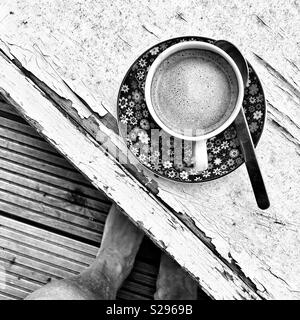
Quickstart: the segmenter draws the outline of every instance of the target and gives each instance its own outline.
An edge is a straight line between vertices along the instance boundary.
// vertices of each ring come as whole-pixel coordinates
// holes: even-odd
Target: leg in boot
[[[179,264],[164,253],[162,253],[159,271],[158,277],[156,285],[156,292],[154,296],[155,300],[197,300],[197,290],[198,286],[195,280],[185,271],[181,268]]]
[[[79,275],[66,279],[55,281],[48,284],[29,295],[26,299],[37,300],[62,300],[109,299],[115,299],[118,290],[131,271],[135,257],[143,237],[143,232],[133,225],[125,215],[124,216],[114,204],[111,208],[105,224],[101,245],[96,258],[93,264]]]

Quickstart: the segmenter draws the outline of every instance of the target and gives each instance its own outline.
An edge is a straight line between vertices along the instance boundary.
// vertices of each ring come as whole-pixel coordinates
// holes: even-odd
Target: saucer
[[[198,37],[180,37],[161,42],[144,52],[133,64],[128,71],[123,80],[119,91],[117,111],[119,130],[126,142],[127,146],[137,159],[141,163],[155,174],[174,181],[192,183],[210,181],[226,175],[238,168],[244,161],[242,152],[236,132],[234,123],[221,133],[207,140],[208,162],[208,168],[204,171],[196,171],[193,166],[192,159],[192,141],[185,141],[172,137],[160,128],[150,114],[145,99],[144,89],[147,73],[155,58],[163,51],[170,46],[183,41],[200,41],[214,43],[213,39]],[[249,63],[249,81],[246,88],[242,106],[244,110],[254,145],[256,146],[262,134],[266,117],[266,105],[263,89],[258,77],[251,65]],[[160,139],[150,139],[152,129],[159,133]],[[167,137],[169,142],[168,147],[162,147],[162,139]],[[174,146],[181,148],[179,153],[175,150]],[[180,153],[181,159],[177,160]]]

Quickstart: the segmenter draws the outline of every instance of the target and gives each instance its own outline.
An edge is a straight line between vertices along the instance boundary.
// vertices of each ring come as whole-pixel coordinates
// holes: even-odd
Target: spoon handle
[[[242,106],[235,120],[235,124],[238,138],[240,142],[244,157],[246,166],[252,187],[256,200],[257,204],[260,209],[267,209],[270,205],[268,196],[263,179],[257,160],[255,153],[254,147],[245,116]]]

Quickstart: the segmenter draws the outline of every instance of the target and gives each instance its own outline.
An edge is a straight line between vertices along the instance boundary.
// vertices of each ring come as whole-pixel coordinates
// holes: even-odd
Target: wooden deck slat
[[[154,299],[150,296],[146,297],[147,296],[140,295],[130,291],[126,290],[120,290],[118,293],[117,297],[118,299],[129,300],[149,300]]]
[[[4,127],[22,134],[27,137],[29,137],[38,141],[43,142],[44,140],[37,132],[36,130],[35,130],[27,124],[18,122],[17,120],[4,117],[0,112],[0,124],[0,125]],[[49,150],[54,150],[54,149],[50,144],[49,146]],[[1,102],[0,104],[0,110],[1,112]]]
[[[85,244],[79,241],[67,238],[45,230],[28,225],[10,218],[0,216],[0,254],[1,278],[3,283],[3,269],[8,271],[5,275],[6,279],[11,285],[5,289],[6,296],[17,299],[22,299],[30,292],[38,288],[52,279],[61,279],[78,273],[93,261],[98,249],[98,247]],[[152,299],[155,288],[157,269],[151,265],[141,261],[136,261],[133,271],[125,282],[118,294],[118,298],[123,299]]]
[[[4,294],[7,298],[7,300],[18,300],[24,298],[25,298],[26,294],[20,290],[15,290],[17,289],[12,288],[9,286],[8,285],[5,289],[5,292],[2,292],[0,289],[0,293]]]
[[[57,153],[54,153],[50,148],[46,148],[47,143],[38,139],[27,137],[19,133],[9,129],[2,125],[0,120],[0,131],[1,147],[5,141],[12,142],[13,146],[12,150],[16,150],[21,153],[27,155],[31,157],[38,158],[40,162],[44,161],[47,163],[53,164],[59,167],[66,168],[66,169],[77,173],[75,169],[63,158]],[[34,148],[34,154],[32,151]]]
[[[10,281],[8,278],[6,282],[1,284],[2,290],[6,292],[7,294],[20,298],[24,298],[32,291],[27,289],[26,289]]]
[[[7,204],[9,203],[31,211],[31,212],[37,216],[45,216],[52,217],[57,220],[70,223],[70,225],[81,227],[88,230],[93,230],[98,232],[103,230],[103,224],[98,222],[93,221],[88,217],[76,214],[72,214],[60,209],[53,208],[43,203],[38,203],[37,201],[33,201],[28,198],[23,197],[19,194],[13,193],[9,191],[1,190],[0,188],[0,195],[1,201],[5,201]]]
[[[12,252],[2,251],[0,254],[0,258],[6,260],[6,264],[2,263],[4,267],[13,272],[21,274],[22,276],[33,277],[33,280],[37,281],[41,281],[46,284],[50,279],[59,279],[67,277],[76,274],[84,268],[82,265],[78,270],[65,270],[58,266],[49,265],[47,262],[36,261],[33,256],[31,251],[31,257],[29,258],[23,253]],[[129,289],[131,293],[134,292],[137,296],[141,296],[145,298],[151,298],[155,290],[153,286],[142,285],[136,282],[136,277],[135,279],[136,272],[133,272],[130,279],[126,280],[120,293]],[[34,290],[41,286],[43,284],[37,284],[35,282],[32,288]],[[42,260],[44,256],[40,256],[40,260]],[[155,278],[153,278],[153,283],[155,283]],[[21,286],[21,281],[17,283]],[[28,291],[28,285],[27,287],[27,293]]]
[[[32,281],[30,281],[27,279],[21,278],[21,276],[19,275],[12,274],[8,272],[7,272],[3,275],[2,279],[6,281],[2,281],[2,283],[4,282],[6,283],[7,282],[11,283],[28,291],[28,292],[32,292],[37,289],[42,285]],[[0,284],[0,289],[1,291],[1,286],[4,290],[5,285],[2,284],[2,286]]]
[[[0,224],[3,228],[11,230],[28,235],[35,239],[40,240],[53,245],[67,249],[67,251],[77,253],[83,256],[87,259],[94,258],[98,250],[96,247],[61,235],[38,228],[23,223],[10,218],[7,218],[0,215]]]
[[[58,177],[48,173],[40,170],[36,170],[36,168],[27,166],[21,161],[19,161],[13,157],[9,157],[14,160],[11,160],[6,157],[9,153],[2,154],[1,149],[0,150],[0,168],[5,169],[10,172],[24,176],[30,178],[34,181],[42,182],[47,185],[51,186],[58,189],[67,190],[77,190],[81,191],[83,195],[87,197],[91,197],[95,200],[100,199],[108,199],[104,196],[101,193],[90,186],[90,187],[67,180],[62,177]]]
[[[8,276],[7,278],[6,276],[5,282],[0,281],[0,287],[4,288],[5,290],[7,286],[8,286],[21,291],[25,293],[26,295],[31,294],[29,293],[33,291],[20,285],[17,279],[14,279]],[[33,290],[35,290],[34,288]]]
[[[8,228],[4,227],[0,228],[2,236],[0,239],[1,246],[5,248],[0,254],[0,258],[7,260],[6,267],[13,271],[20,266],[27,266],[31,275],[33,267],[35,275],[40,269],[43,273],[42,279],[39,277],[34,279],[46,283],[49,278],[50,273],[52,278],[63,278],[79,272],[85,267],[84,264],[89,264],[93,259],[89,256],[82,254],[74,255],[74,253],[66,254],[66,249],[60,250],[54,245],[49,245],[45,234],[45,243],[41,244],[42,240],[30,239],[29,235],[23,235],[18,231],[12,231]],[[155,275],[151,277],[147,276],[143,277],[144,270],[148,273],[151,268],[145,269],[145,263],[137,262],[134,271],[124,285],[132,291],[138,292],[143,295],[149,295],[153,293],[155,281]],[[71,257],[71,255],[74,260],[76,256],[81,263],[72,263],[63,258],[57,257],[57,252],[60,251],[60,256]],[[2,224],[8,221],[14,224],[11,219],[4,218],[0,223]],[[40,250],[44,248],[49,251],[48,254]],[[22,268],[20,273],[24,276],[24,271]],[[23,224],[18,222],[19,228]],[[31,232],[37,228],[31,228]],[[49,252],[52,248],[54,252]],[[62,269],[61,265],[65,266]],[[95,254],[97,250],[95,247]]]
[[[153,295],[155,291],[152,287],[147,287],[149,286],[142,285],[134,281],[128,279],[124,281],[123,287],[133,292],[139,293],[142,296],[153,296]]]
[[[79,273],[76,271],[58,267],[59,266],[49,264],[45,261],[32,258],[21,252],[10,250],[6,248],[0,251],[0,257],[9,261],[14,265],[20,265],[29,267],[34,270],[38,270],[44,273],[44,274],[48,274],[50,278],[55,277],[59,278],[63,278],[77,274]]]
[[[32,197],[33,200],[40,201],[51,206],[58,207],[62,207],[66,211],[74,212],[78,212],[78,214],[86,215],[93,218],[97,221],[103,222],[105,219],[108,205],[105,204],[102,206],[99,205],[99,209],[90,208],[84,205],[75,204],[71,202],[65,200],[60,197],[56,197],[51,194],[44,192],[40,190],[36,190],[26,185],[19,184],[14,181],[7,179],[10,178],[15,178],[15,175],[11,175],[4,172],[0,168],[1,174],[0,179],[0,183],[1,189],[5,189],[5,188],[9,187],[13,190],[21,195],[28,196]]]
[[[3,181],[9,181],[9,183],[17,185],[22,187],[27,190],[29,189],[41,194],[46,197],[51,197],[54,203],[58,204],[62,203],[69,208],[75,211],[81,211],[82,206],[87,209],[91,209],[100,212],[108,212],[111,204],[105,199],[101,199],[101,193],[99,199],[95,200],[86,196],[87,197],[78,197],[74,194],[72,189],[66,189],[55,187],[44,182],[40,180],[30,178],[23,175],[21,177],[17,172],[5,170],[5,167],[0,167],[0,178]]]
[[[117,298],[119,298],[121,300],[150,300],[150,298],[146,298],[137,294],[135,294],[131,292],[126,291],[122,291],[118,293]]]
[[[70,267],[74,270],[82,270],[82,267],[86,267],[90,265],[96,257],[94,256],[89,256],[82,254],[77,254],[69,250],[56,245],[50,244],[46,241],[38,240],[34,238],[27,235],[25,236],[19,232],[14,232],[4,227],[0,227],[2,235],[0,235],[0,242],[7,245],[7,248],[20,251],[25,254],[28,248],[30,248],[30,253],[32,257],[40,258],[43,256],[45,261],[49,260],[52,264],[58,263],[58,265],[62,264],[65,266],[69,265],[65,261],[65,260],[70,262]],[[149,276],[142,273],[146,269],[141,267],[141,265],[135,265],[135,272],[127,279],[130,281],[136,281],[150,287],[155,287],[155,283],[153,280],[155,277],[155,275]],[[7,241],[1,241],[4,235]],[[33,250],[36,250],[36,253],[32,254]],[[26,247],[24,250],[24,246]],[[72,262],[74,265],[73,267]]]
[[[154,290],[153,286],[145,291],[145,286],[141,286],[141,285],[134,282],[135,281],[140,280],[141,276],[136,272],[124,283],[124,288],[121,289],[118,294],[118,298],[125,299],[136,299],[145,300],[150,299],[153,294]],[[14,275],[5,274],[6,284],[12,285],[18,287],[16,288],[10,288],[10,292],[11,294],[13,289],[17,289],[16,292],[23,292],[18,297],[19,299],[25,297],[26,295],[34,290],[38,289],[41,285],[18,277]],[[152,284],[156,282],[153,277],[152,279]],[[16,264],[18,258],[15,261]],[[23,241],[26,239],[22,239]],[[1,300],[1,294],[0,297]],[[8,220],[10,219],[5,219]],[[134,292],[139,292],[137,293]]]
[[[69,234],[78,236],[97,242],[99,242],[101,238],[99,232],[95,231],[88,230],[85,226],[71,224],[68,220],[61,220],[57,218],[43,214],[37,211],[33,211],[26,208],[20,205],[18,206],[10,202],[8,202],[0,198],[0,206],[2,210],[8,213],[17,217],[26,218],[29,222],[31,221],[40,223],[41,225],[50,226],[55,229],[60,230]]]
[[[22,264],[18,262],[16,263],[12,263],[12,259],[14,259],[16,255],[4,255],[0,250],[0,262],[1,266],[10,272],[11,272],[27,279],[29,279],[34,282],[40,284],[41,286],[45,284],[51,280],[52,278],[55,279],[60,279],[61,277],[54,274],[49,273],[43,269],[35,268],[35,266],[30,265]]]
[[[154,267],[153,264],[142,262],[144,261],[136,260],[135,265],[136,270],[140,271],[141,273],[146,274],[146,276],[152,277],[157,275],[158,271],[158,268]]]
[[[24,233],[18,232],[14,230],[9,229],[4,226],[0,227],[1,232],[0,237],[1,241],[1,245],[6,244],[7,248],[15,250],[20,246],[24,249],[20,252],[26,252],[24,246],[29,249],[37,252],[36,256],[39,257],[39,254],[46,254],[45,259],[49,258],[51,262],[55,263],[49,255],[54,255],[60,259],[63,259],[72,263],[82,266],[86,267],[90,265],[93,261],[95,257],[81,254],[67,249],[58,245],[49,243],[46,239],[41,240],[34,237],[30,237],[28,234],[24,235]]]
[[[1,289],[0,292],[0,300],[18,300],[14,297],[12,297],[8,296],[5,292],[1,292]]]
[[[24,133],[12,128],[10,123],[7,123],[9,119],[1,118],[0,121],[0,137],[4,139],[8,139],[9,140],[14,141],[20,145],[29,148],[34,148],[38,153],[35,155],[37,156],[40,154],[48,160],[47,155],[52,157],[53,161],[57,161],[58,164],[65,166],[69,169],[75,171],[73,167],[60,155],[55,151],[53,147],[50,146],[47,142],[36,137],[32,137],[24,134]]]
[[[79,182],[84,184],[88,184],[81,174],[71,169],[64,159],[54,156],[50,154],[44,153],[32,148],[25,146],[13,141],[6,139],[0,137],[0,147],[2,152],[7,154],[7,156],[11,157],[15,156],[16,159],[29,166],[35,168],[63,177],[67,178],[76,182]]]
[[[6,248],[0,254],[0,258],[7,260],[6,267],[15,272],[21,268],[21,273],[24,277],[24,274],[30,277],[34,267],[35,280],[45,283],[49,280],[49,274],[58,279],[80,271],[84,268],[84,264],[89,264],[93,259],[92,257],[82,253],[75,256],[73,252],[67,253],[68,249],[59,249],[54,245],[49,245],[46,237],[52,233],[39,230],[39,237],[43,233],[47,233],[42,237],[45,239],[43,244],[41,239],[37,240],[34,232],[38,228],[30,227],[27,231],[33,233],[33,237],[30,234],[24,235],[18,230],[11,230],[12,224],[19,229],[25,224],[1,217],[0,222],[5,227],[1,227],[1,234],[5,236],[7,240],[0,237],[1,246]],[[151,277],[147,276],[143,277],[142,273],[134,271],[124,284],[124,289],[120,290],[118,297],[126,299],[130,298],[145,299],[149,299],[154,292],[155,276]],[[65,259],[59,259],[56,255],[75,258],[80,261],[84,261],[84,263],[78,264],[66,263]],[[30,285],[27,280],[25,289],[30,289],[35,290],[41,285],[35,282]],[[7,276],[11,283],[22,285],[16,280],[16,276]],[[144,270],[145,263],[140,262],[137,269]],[[37,278],[36,275],[40,269],[43,275]],[[72,267],[73,272],[66,270],[66,266]],[[20,266],[28,267],[27,273]],[[40,251],[42,249],[48,250],[49,254]],[[62,263],[65,268],[60,268]],[[73,241],[73,245],[79,242]],[[98,248],[94,248],[95,253]],[[54,268],[61,270],[52,270]],[[141,281],[144,285],[140,285]],[[18,297],[23,299],[23,296]]]
[[[21,120],[22,118],[17,110],[10,105],[4,102],[0,101],[0,110],[5,111],[5,112],[18,116]],[[28,125],[27,123],[28,127],[31,127]],[[38,136],[38,133],[37,134]]]
[[[32,238],[32,240],[26,238],[26,241],[32,242],[36,240],[39,246],[43,245],[39,242],[45,242],[44,246],[58,250],[60,250],[55,247],[66,249],[64,251],[64,255],[68,256],[67,251],[72,258],[78,257],[79,261],[84,260],[82,261],[88,262],[92,261],[95,257],[99,248],[61,235],[28,225],[9,218],[4,217],[0,215],[0,229],[2,234],[6,234],[6,230],[15,232],[19,237],[19,234]],[[138,260],[135,263],[135,270],[137,274],[138,281],[143,281],[139,275],[143,275],[143,278],[146,280],[145,283],[154,277],[155,277],[158,271],[155,266],[145,262]]]
[[[69,261],[65,259],[59,258],[54,254],[49,253],[47,254],[37,250],[29,248],[24,245],[18,243],[14,243],[12,250],[11,248],[12,246],[8,244],[8,240],[2,238],[1,241],[4,245],[4,250],[0,254],[2,258],[9,259],[14,263],[18,263],[29,266],[37,270],[42,270],[47,272],[55,276],[62,278],[80,273],[86,266],[76,264]]]
[[[31,246],[26,243],[22,243],[22,238],[18,239],[18,241],[9,237],[4,236],[0,235],[1,246],[5,247],[5,251],[14,254],[18,254],[25,258],[29,258],[38,262],[42,262],[47,265],[51,267],[68,271],[75,273],[80,272],[83,268],[88,267],[89,264],[84,263],[68,259],[57,253],[57,252],[45,251],[40,249],[35,246]]]
[[[8,251],[13,254],[17,252],[22,252],[21,256],[27,257],[32,259],[43,260],[45,264],[56,265],[58,269],[63,265],[65,269],[69,268],[73,271],[79,272],[92,263],[95,257],[92,258],[86,255],[74,255],[74,252],[51,245],[44,241],[36,241],[36,239],[31,239],[27,236],[23,236],[19,233],[15,234],[9,230],[6,230],[0,227],[1,233],[5,235],[0,237],[1,245],[6,248],[5,251]],[[155,282],[154,280],[156,275],[148,276],[143,274],[144,269],[137,265],[136,265],[134,271],[128,279],[128,283],[132,286],[137,282],[137,287],[142,287],[140,284],[143,284],[143,287],[150,287],[152,291],[155,286]]]
[[[46,208],[52,208],[53,210],[57,210],[65,212],[67,214],[71,214],[75,216],[81,217],[85,219],[89,219],[93,221],[98,222],[103,224],[106,218],[107,213],[98,212],[92,209],[87,209],[86,207],[77,205],[70,204],[66,204],[66,202],[52,197],[46,194],[41,193],[34,190],[25,188],[22,186],[17,185],[10,181],[4,180],[0,176],[0,191],[7,192],[6,190],[29,200],[29,201],[36,202],[40,205],[45,205]]]
[[[134,275],[135,276],[129,276],[129,280],[137,281],[137,282],[148,286],[152,288],[155,288],[156,284],[157,283],[153,280],[155,279],[156,281],[156,277],[155,275],[149,276],[143,273],[139,272],[135,272]],[[141,270],[143,270],[142,268]]]

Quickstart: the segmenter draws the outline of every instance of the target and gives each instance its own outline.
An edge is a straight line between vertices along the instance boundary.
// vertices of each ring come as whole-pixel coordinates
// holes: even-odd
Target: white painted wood
[[[35,65],[39,65],[40,68],[45,71],[44,75],[48,73],[48,77],[52,80],[50,82],[53,87],[58,89],[57,92],[60,96],[68,100],[72,101],[73,104],[80,113],[83,118],[87,118],[94,112],[100,115],[100,116],[104,116],[107,112],[101,103],[101,100],[97,100],[93,93],[89,91],[86,87],[84,82],[80,79],[73,79],[66,83],[63,77],[60,73],[56,71],[57,65],[55,61],[48,62],[48,58],[47,54],[43,54],[41,46],[42,46],[42,41],[41,44],[35,43],[27,49],[29,54],[31,50],[39,52],[40,54],[38,59],[32,55],[32,59],[27,60],[26,63],[32,63]],[[0,5],[0,21],[4,22],[6,19],[17,7],[15,7],[16,3],[8,1],[9,2],[3,1]],[[81,92],[81,98],[85,100],[89,105],[91,109],[87,109],[80,99],[72,92]],[[19,44],[16,44],[13,51],[16,53],[18,52]],[[24,25],[27,23],[23,21]],[[49,82],[45,79],[47,84]]]
[[[66,88],[60,77],[92,106],[103,104],[111,113],[115,114],[115,103],[119,85],[130,64],[143,50],[161,40],[176,36],[189,34],[228,39],[239,47],[259,74],[265,89],[269,110],[267,126],[257,150],[257,155],[266,181],[272,207],[266,211],[260,211],[256,206],[249,181],[244,167],[217,181],[194,186],[171,183],[162,179],[156,179],[158,195],[154,198],[146,195],[135,180],[125,171],[125,175],[116,179],[122,187],[127,184],[131,190],[140,190],[142,200],[150,206],[152,200],[158,201],[158,197],[184,217],[189,225],[194,224],[196,229],[206,235],[203,241],[214,246],[217,253],[230,264],[235,260],[243,272],[256,285],[260,295],[268,299],[300,299],[299,260],[299,202],[298,197],[300,186],[299,170],[300,120],[299,101],[300,97],[299,72],[300,58],[298,41],[300,33],[298,1],[260,1],[256,0],[242,1],[199,1],[183,2],[178,0],[165,2],[119,1],[100,5],[98,1],[50,1],[24,0],[21,4],[13,0],[1,2],[0,26],[2,42],[0,47],[11,57],[16,56],[23,65],[56,92],[72,102],[70,111],[77,113],[82,122],[90,115]],[[36,115],[37,125],[53,142],[60,149],[100,188],[106,187],[106,193],[115,199],[133,219],[143,221],[146,230],[154,218],[145,214],[146,207],[142,213],[132,212],[138,207],[138,203],[122,204],[126,201],[114,190],[115,180],[97,182],[99,170],[95,170],[77,155],[75,151],[50,130],[40,128],[48,124]],[[179,251],[180,246],[174,244],[166,249],[195,276],[199,276],[203,288],[216,298],[233,297],[231,290],[216,283],[216,278],[207,275],[216,272],[210,260],[194,260],[197,266],[192,267],[190,258],[182,255]],[[35,116],[29,103],[30,98],[12,88],[5,88],[18,99],[17,103],[29,117]],[[85,127],[88,132],[95,136],[95,128],[110,135],[112,143],[123,149],[116,134],[104,127],[99,118],[95,117],[95,127]],[[115,177],[119,169],[109,157],[103,163],[111,177]],[[151,231],[156,241],[164,240],[166,236],[155,226]],[[146,180],[154,178],[149,172],[144,172]],[[95,96],[95,101],[88,100],[89,94]],[[180,227],[174,234],[180,239]],[[67,129],[60,125],[61,133]],[[195,245],[203,244],[195,239]],[[156,202],[161,211],[161,203]],[[185,244],[189,243],[185,237]]]
[[[83,134],[53,106],[51,102],[25,78],[15,66],[1,57],[0,62],[1,67],[0,74],[0,92],[23,113],[30,123],[34,124],[41,134],[54,144],[56,148],[76,165],[93,183],[97,187],[102,190],[122,208],[136,224],[143,228],[152,239],[171,254],[179,263],[198,279],[204,290],[216,298],[251,298],[256,299],[260,297],[252,290],[199,240],[185,225],[173,216],[168,209],[163,207],[159,201],[152,196],[110,156],[105,155],[104,151],[87,135]],[[39,112],[42,105],[44,112]],[[203,263],[199,264],[200,256]],[[188,243],[189,250],[185,249]],[[80,152],[77,151],[80,145]]]

